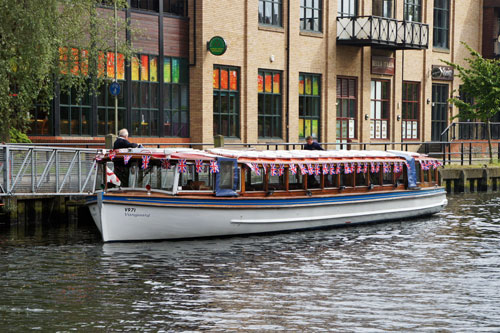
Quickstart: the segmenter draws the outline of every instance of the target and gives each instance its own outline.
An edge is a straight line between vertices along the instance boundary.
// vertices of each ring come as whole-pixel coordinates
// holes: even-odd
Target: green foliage
[[[130,45],[125,41],[126,21],[121,14],[115,22],[112,9],[103,10],[96,7],[102,0],[36,0],[22,1],[0,0],[0,138],[7,142],[10,133],[9,129],[14,128],[24,130],[27,125],[34,102],[46,104],[53,98],[55,83],[57,81],[63,90],[74,88],[80,94],[89,89],[96,91],[105,78],[97,78],[97,62],[99,51],[114,50],[114,34],[116,22],[119,32],[118,51],[129,59],[132,53]],[[88,50],[88,75],[62,74],[59,59],[59,50],[63,47],[71,47]],[[115,0],[119,8],[126,8],[127,0]],[[69,58],[67,63],[70,68],[78,60]]]
[[[11,128],[9,132],[10,139],[10,143],[32,143],[31,141],[25,133],[23,133],[16,129],[15,128]]]
[[[459,113],[456,117],[468,119],[479,119],[486,122],[500,110],[500,61],[496,59],[484,59],[480,54],[465,43],[461,43],[470,51],[470,57],[465,59],[468,65],[467,68],[457,64],[442,60],[445,63],[454,68],[458,72],[458,76],[463,82],[460,93],[464,93],[473,99],[471,104],[457,98],[451,98],[450,102],[454,103],[459,109]]]

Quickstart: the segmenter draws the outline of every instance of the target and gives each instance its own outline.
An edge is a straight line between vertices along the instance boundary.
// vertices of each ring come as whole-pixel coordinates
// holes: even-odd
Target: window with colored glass
[[[132,124],[131,134],[137,136],[158,136],[159,124],[159,95],[158,62],[158,56],[154,55],[146,55],[142,54],[132,58],[132,118],[131,116]]]
[[[189,137],[189,71],[187,59],[169,57],[165,57],[164,60],[163,107],[164,119],[163,130],[164,136],[177,137]]]
[[[391,82],[383,80],[371,80],[371,106],[370,115],[371,119],[370,124],[370,138],[379,139],[388,139],[389,129],[390,98],[390,94],[389,90]]]
[[[402,139],[418,139],[419,120],[420,108],[420,83],[416,82],[403,82],[402,103]]]
[[[404,19],[407,21],[417,22],[421,22],[421,15],[422,5],[421,0],[404,0]]]
[[[356,138],[357,114],[357,107],[356,92],[357,82],[355,78],[345,78],[339,77],[337,80],[337,92],[336,135],[337,139],[343,141]]]
[[[322,0],[300,0],[300,29],[305,31],[320,32],[322,31]]]
[[[259,20],[259,24],[263,25],[267,25],[281,27],[282,25],[282,0],[259,0],[258,16]]]
[[[214,66],[213,79],[213,131],[214,135],[221,135],[229,137],[239,137],[240,120],[239,81],[239,67],[222,66],[216,65]]]
[[[262,138],[282,138],[282,103],[281,84],[282,72],[278,71],[259,70],[258,75],[258,135]]]
[[[130,3],[131,8],[149,11],[159,12],[159,0],[131,0]]]
[[[310,136],[318,140],[320,136],[321,91],[321,75],[301,73],[299,75],[299,137],[304,138]]]
[[[434,5],[433,28],[433,47],[448,49],[449,47],[449,23],[450,11],[449,0],[434,0]]]
[[[336,14],[340,17],[348,17],[357,16],[358,2],[358,0],[338,0],[338,14]]]

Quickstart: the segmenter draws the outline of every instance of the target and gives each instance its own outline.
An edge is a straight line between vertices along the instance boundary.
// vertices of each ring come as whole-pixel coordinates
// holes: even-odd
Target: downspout
[[[190,63],[189,66],[191,67],[195,67],[196,65],[196,54],[197,56],[196,47],[196,5],[197,1],[195,0],[193,0],[193,25],[192,23],[193,29],[193,63]]]
[[[289,129],[289,124],[290,92],[290,0],[287,3],[287,44],[286,67],[287,79],[286,86],[286,140],[287,144],[290,140]]]

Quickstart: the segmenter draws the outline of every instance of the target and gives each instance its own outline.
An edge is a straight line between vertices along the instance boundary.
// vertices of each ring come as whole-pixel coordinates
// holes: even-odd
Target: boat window
[[[308,189],[317,189],[321,187],[321,175],[307,175],[307,185]]]
[[[178,185],[185,191],[213,191],[214,187],[215,178],[214,174],[210,174],[208,166],[204,166],[201,172],[195,173],[195,166],[191,164],[192,165],[187,165],[187,172],[179,174],[179,180]]]
[[[285,175],[277,176],[271,176],[270,174],[269,179],[268,190],[286,190],[286,186]]]
[[[324,176],[324,184],[325,188],[335,188],[339,187],[338,182],[338,177],[336,174],[332,175],[329,174]]]
[[[300,170],[297,170],[297,173],[294,175],[288,168],[289,182],[289,190],[299,190],[304,188],[303,183],[303,177],[300,172]]]
[[[392,169],[391,171],[386,173],[384,171],[383,176],[383,184],[385,185],[389,185],[394,184],[393,175]]]
[[[95,186],[95,190],[99,190],[103,189],[104,185],[104,174],[105,176],[104,169],[105,171],[104,164],[102,163],[98,163],[97,165],[97,169]]]
[[[375,186],[379,186],[381,185],[380,180],[380,173],[382,170],[378,171],[380,172],[376,172],[372,173],[370,170],[370,184],[374,185]]]
[[[340,186],[351,187],[353,187],[354,174],[353,173],[345,174],[344,166],[343,165],[341,169],[340,180]]]
[[[420,183],[421,183],[421,167],[420,163],[415,161],[416,175],[417,179],[416,180],[417,184]]]
[[[265,178],[264,172],[262,168],[260,168],[260,175],[258,175],[250,170],[248,167],[247,170],[245,186],[245,190],[248,191],[264,191],[264,176]]]
[[[161,184],[161,180],[159,180],[160,173],[158,171],[158,166],[151,165],[146,169],[141,169],[136,164],[132,166],[131,165],[131,169],[130,173],[134,172],[135,178],[135,188],[143,189],[148,185],[150,185],[152,189],[159,189],[159,185]]]
[[[395,177],[396,181],[400,183],[400,184],[404,183],[404,175],[403,168],[401,168],[401,171],[395,174]]]
[[[159,172],[160,172],[160,176],[161,180],[160,185],[161,183],[160,189],[163,190],[167,191],[171,191],[173,190],[175,174],[175,169],[172,168],[168,169],[161,168]]]
[[[233,190],[234,186],[234,162],[232,161],[223,161],[219,160],[218,162],[220,170],[219,175],[219,188],[223,190],[224,189]]]
[[[423,170],[423,182],[429,182],[431,181],[430,177],[429,172],[428,170]]]
[[[362,173],[356,173],[356,186],[367,186],[367,178],[365,173],[361,172]]]

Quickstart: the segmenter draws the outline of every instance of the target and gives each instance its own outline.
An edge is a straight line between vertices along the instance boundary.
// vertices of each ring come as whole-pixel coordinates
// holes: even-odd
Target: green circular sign
[[[227,48],[227,46],[226,42],[222,37],[218,36],[213,36],[210,40],[207,45],[209,52],[216,56],[218,56],[222,55],[226,52]]]

